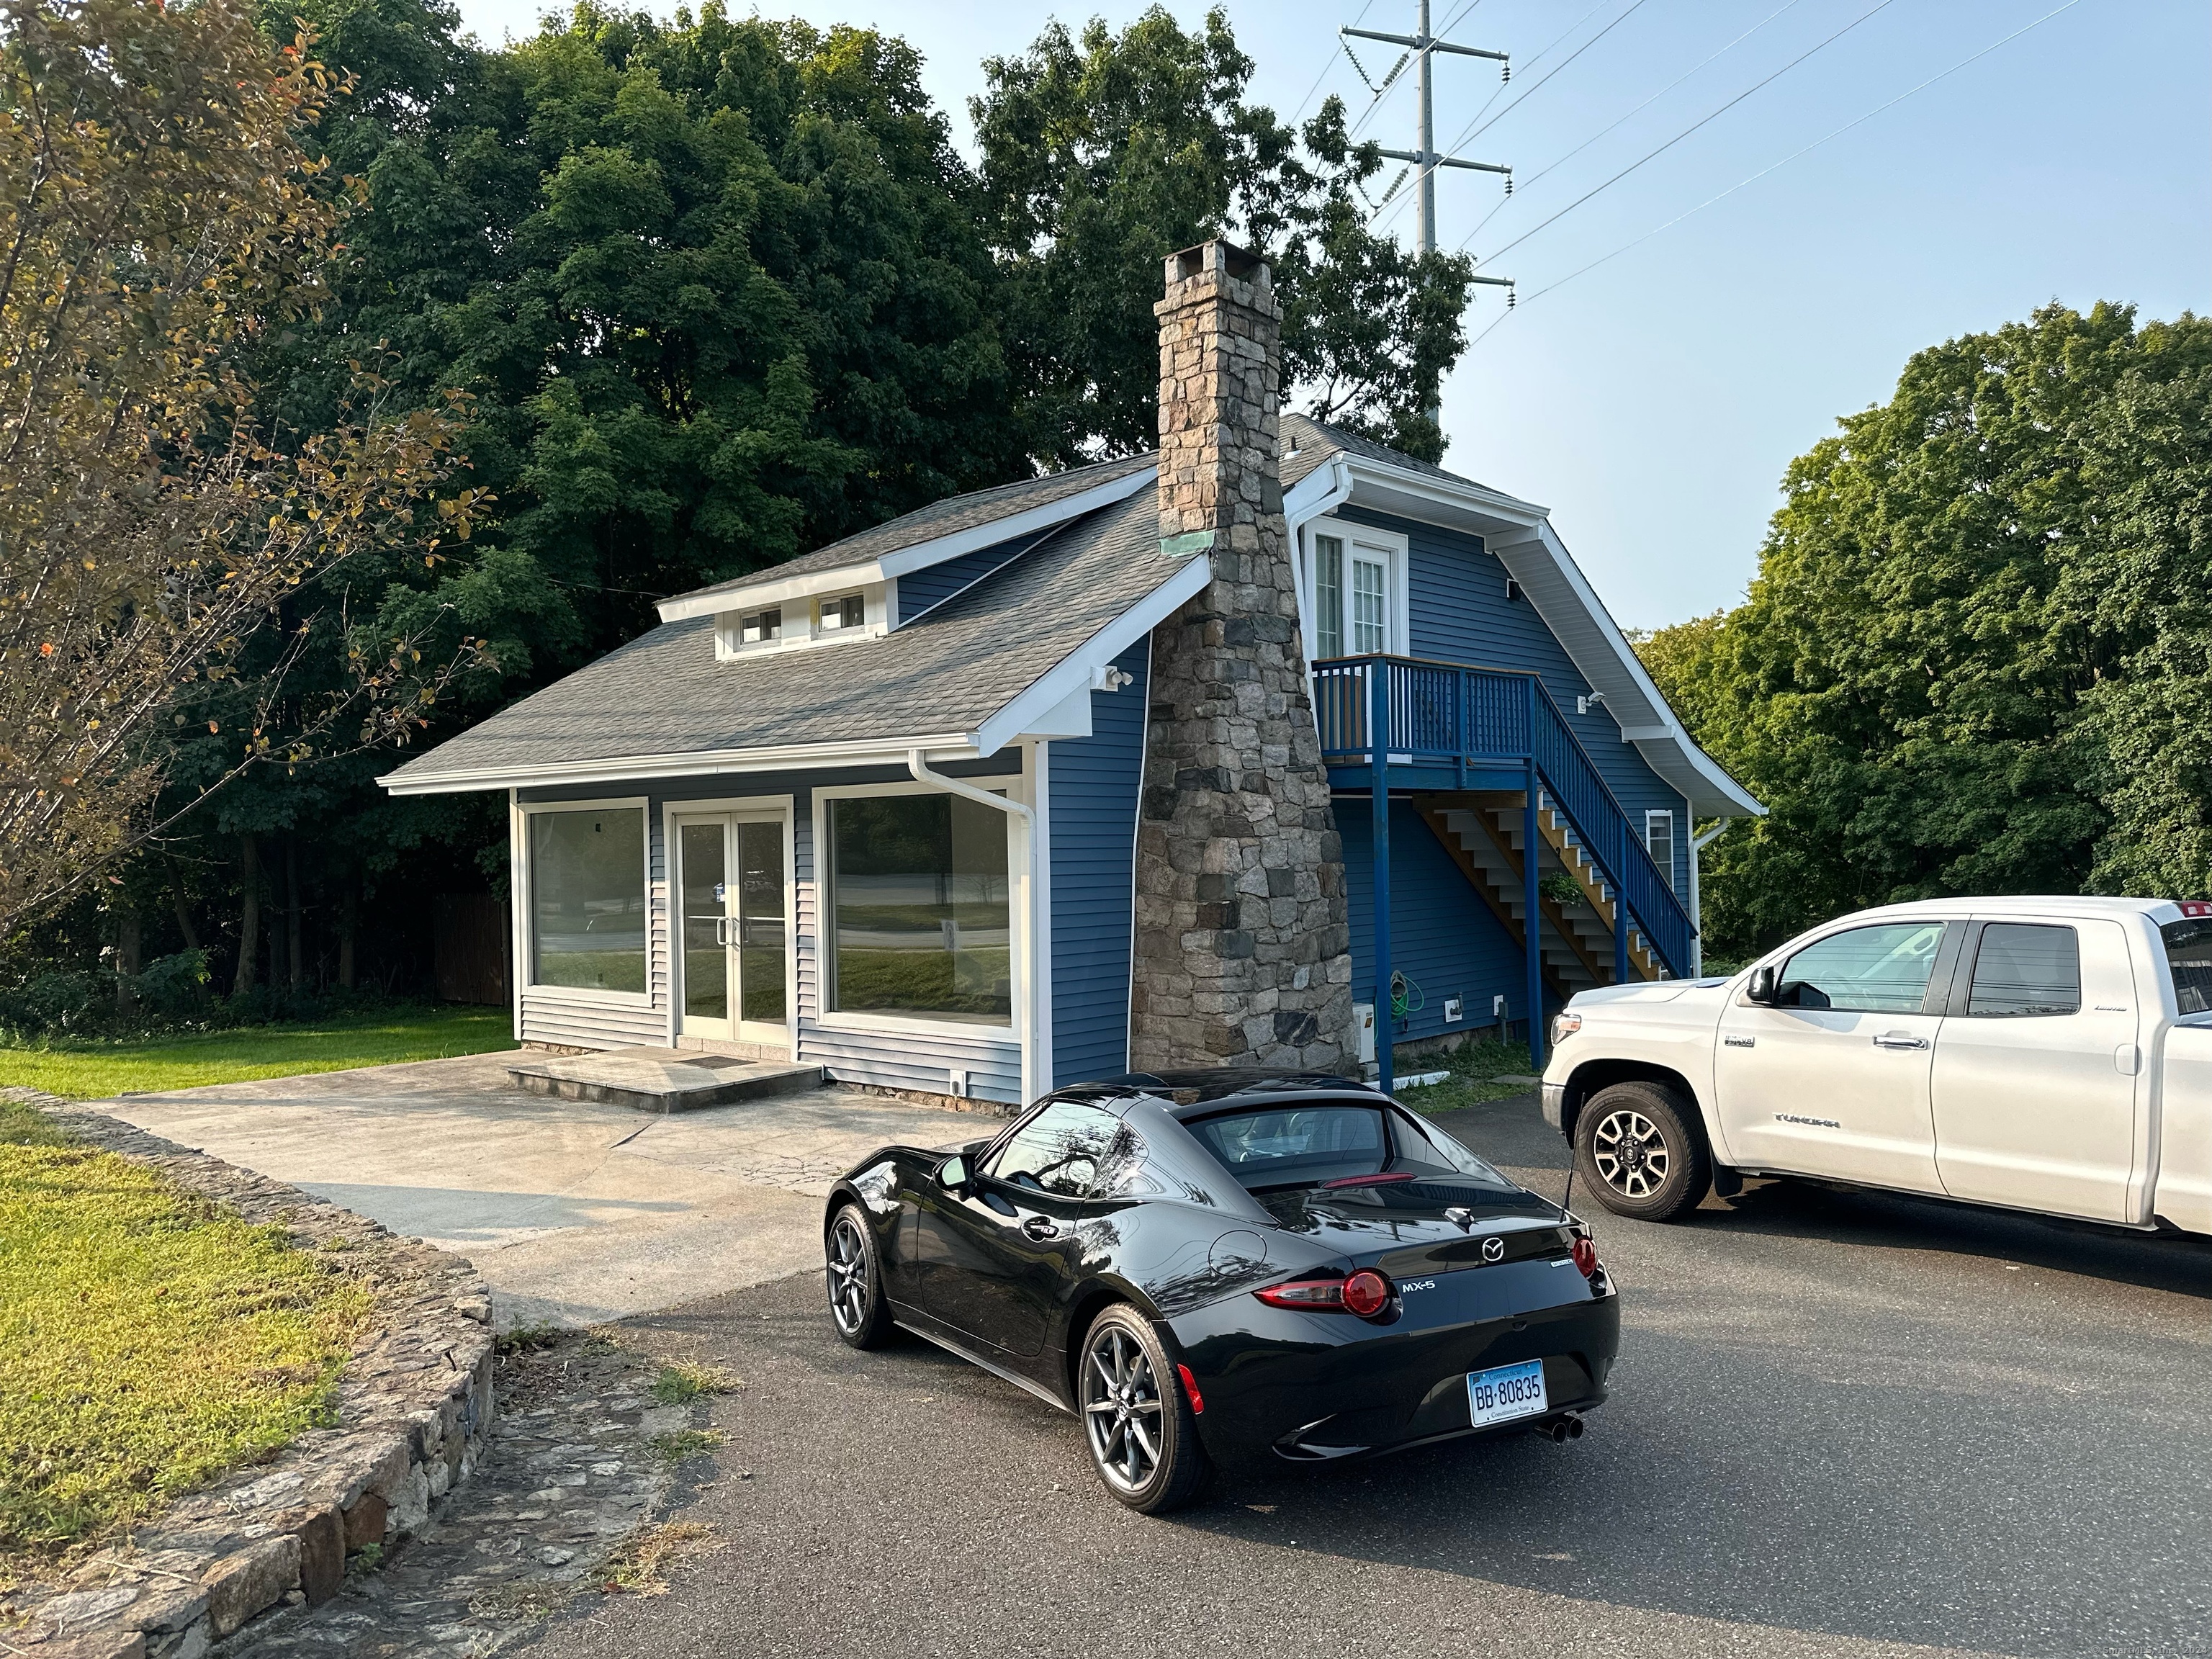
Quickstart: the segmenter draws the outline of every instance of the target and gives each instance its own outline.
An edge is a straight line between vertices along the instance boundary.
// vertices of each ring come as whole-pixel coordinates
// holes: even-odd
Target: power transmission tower
[[[1502,73],[1510,80],[1510,64],[1507,53],[1457,45],[1431,35],[1430,0],[1416,0],[1416,33],[1411,36],[1346,27],[1340,31],[1341,36],[1394,44],[1405,48],[1413,61],[1417,106],[1417,149],[1413,151],[1384,149],[1380,154],[1416,168],[1417,241],[1421,254],[1435,252],[1437,243],[1435,172],[1443,167],[1504,175],[1508,193],[1511,191],[1511,168],[1509,165],[1474,161],[1439,153],[1435,149],[1431,57],[1437,52],[1499,62]],[[1507,289],[1509,307],[1513,300],[1511,279],[1476,275],[1474,283]],[[1432,420],[1440,413],[1433,404],[1427,412]]]

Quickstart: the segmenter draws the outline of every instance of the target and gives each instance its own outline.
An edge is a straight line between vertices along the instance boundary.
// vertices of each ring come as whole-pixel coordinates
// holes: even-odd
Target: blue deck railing
[[[1696,929],[1667,876],[1657,868],[1629,817],[1536,675],[1393,657],[1370,656],[1329,659],[1314,665],[1314,693],[1323,758],[1329,766],[1452,771],[1460,787],[1468,787],[1480,775],[1533,765],[1541,784],[1630,917],[1672,975],[1688,974]]]

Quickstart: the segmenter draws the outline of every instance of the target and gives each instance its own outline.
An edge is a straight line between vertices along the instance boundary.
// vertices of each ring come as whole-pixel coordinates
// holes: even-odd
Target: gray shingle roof
[[[1280,467],[1282,485],[1287,489],[1316,469],[1333,453],[1344,453],[1441,479],[1479,488],[1484,487],[1440,466],[1417,459],[1383,444],[1299,415],[1285,413],[1279,421],[1285,451]],[[1297,453],[1289,453],[1294,444]]]
[[[711,617],[666,623],[400,767],[392,780],[403,784],[579,762],[883,739],[972,731],[1170,577],[1186,562],[1160,551],[1156,498],[1144,490],[1125,501],[1085,516],[908,626],[879,637],[764,654],[757,660],[716,661]]]
[[[778,565],[672,597],[684,599],[868,562],[905,549],[1057,501],[1154,465],[1156,457],[1146,453],[946,498]]]

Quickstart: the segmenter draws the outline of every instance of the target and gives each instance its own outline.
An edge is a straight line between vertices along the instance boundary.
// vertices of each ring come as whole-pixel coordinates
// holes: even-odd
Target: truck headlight
[[[1571,1011],[1563,1011],[1554,1018],[1552,1026],[1552,1042],[1555,1047],[1582,1029],[1583,1018],[1579,1013]]]

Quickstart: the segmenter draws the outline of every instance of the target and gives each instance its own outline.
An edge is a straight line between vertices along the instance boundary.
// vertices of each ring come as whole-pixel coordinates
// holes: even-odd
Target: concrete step
[[[517,1056],[507,1067],[509,1079],[522,1091],[550,1097],[618,1105],[655,1113],[682,1111],[819,1088],[823,1080],[821,1066],[756,1061],[688,1049],[636,1048],[585,1055]]]

